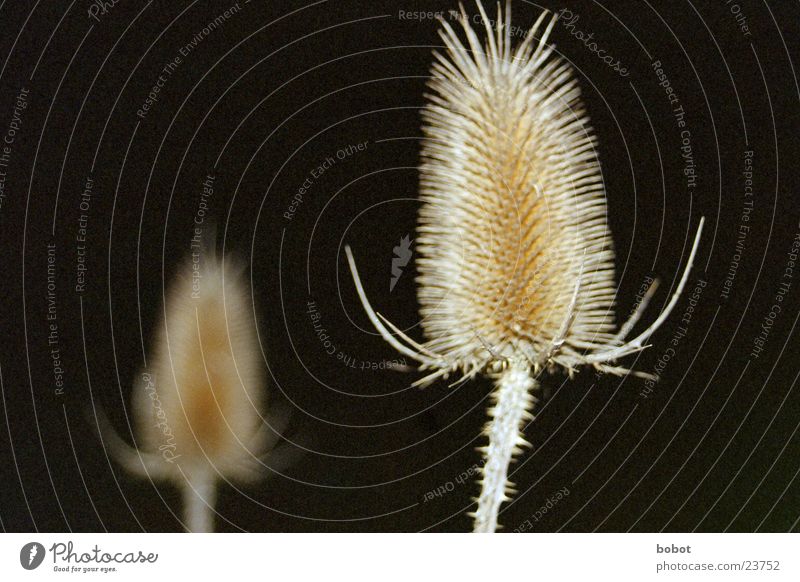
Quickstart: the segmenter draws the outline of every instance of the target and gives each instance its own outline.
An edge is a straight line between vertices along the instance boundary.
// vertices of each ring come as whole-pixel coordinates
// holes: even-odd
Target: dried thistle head
[[[242,269],[229,260],[222,262],[211,251],[198,254],[179,274],[171,286],[164,306],[163,323],[158,329],[150,358],[148,379],[139,385],[134,397],[137,427],[146,449],[152,451],[173,450],[177,458],[173,463],[166,458],[166,470],[174,472],[177,479],[180,471],[201,472],[212,468],[222,477],[247,478],[248,460],[252,460],[252,451],[259,451],[260,443],[254,441],[263,423],[260,416],[265,393],[265,374],[257,336],[251,298],[242,278]]]
[[[460,370],[463,381],[484,372],[496,379],[484,453],[483,479],[475,517],[475,532],[495,532],[500,504],[509,499],[508,464],[524,442],[520,431],[534,403],[535,374],[540,370],[574,369],[587,364],[607,373],[624,374],[630,371],[612,364],[620,358],[639,351],[672,310],[684,286],[699,242],[702,220],[685,271],[671,299],[656,321],[631,341],[625,341],[656,287],[652,286],[629,321],[616,330],[613,315],[615,288],[612,243],[607,223],[605,195],[596,148],[572,68],[546,44],[556,16],[543,29],[544,12],[517,47],[512,45],[510,5],[499,9],[494,26],[478,0],[477,5],[485,24],[486,42],[482,45],[461,8],[465,45],[447,21],[441,20],[445,53],[436,53],[424,115],[420,209],[417,241],[418,293],[426,342],[418,344],[373,310],[364,293],[350,248],[346,249],[356,287],[368,316],[384,339],[430,372],[414,384],[423,385]]]
[[[427,105],[423,114],[424,141],[421,168],[421,201],[417,239],[418,295],[428,348],[468,373],[485,369],[509,360],[526,359],[534,364],[549,351],[566,318],[572,318],[559,350],[547,362],[572,370],[584,350],[605,347],[612,340],[615,288],[612,244],[606,218],[606,200],[594,139],[571,67],[544,42],[556,18],[542,32],[543,14],[523,41],[513,50],[509,10],[494,31],[487,26],[488,44],[481,46],[474,31],[466,24],[468,46],[464,46],[448,22],[441,21],[446,53],[436,53]]]
[[[130,447],[115,433],[102,413],[96,418],[101,436],[115,458],[132,473],[153,479],[173,481],[183,492],[185,525],[189,531],[212,531],[217,488],[220,480],[253,481],[263,473],[263,457],[276,442],[285,418],[277,418],[277,424],[265,423],[261,416],[265,395],[265,374],[257,336],[251,296],[243,279],[243,269],[230,260],[219,260],[210,246],[192,257],[170,286],[150,357],[150,364],[135,387],[133,395],[137,448]]]

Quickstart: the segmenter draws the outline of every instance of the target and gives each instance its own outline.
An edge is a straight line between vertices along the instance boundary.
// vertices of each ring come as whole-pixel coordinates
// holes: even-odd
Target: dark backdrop
[[[421,108],[433,48],[440,45],[434,19],[406,17],[409,12],[456,9],[456,2],[247,2],[207,36],[201,31],[233,2],[121,2],[101,8],[78,2],[6,2],[0,9],[0,133],[16,124],[0,209],[1,280],[0,520],[7,531],[177,531],[180,500],[173,486],[135,480],[107,459],[83,413],[95,401],[130,441],[124,410],[159,316],[163,288],[189,253],[189,233],[207,174],[215,177],[209,213],[217,222],[219,247],[246,259],[269,369],[271,398],[293,409],[291,431],[310,449],[297,463],[259,486],[221,488],[217,526],[221,531],[467,531],[476,484],[463,476],[478,464],[490,380],[479,379],[451,389],[442,381],[425,390],[408,388],[418,373],[360,368],[398,355],[373,332],[359,304],[344,261],[343,244],[353,245],[367,292],[378,309],[419,340],[413,258],[389,293],[393,248],[415,229]],[[538,418],[525,432],[535,447],[514,464],[515,500],[500,515],[506,530],[563,531],[784,531],[799,527],[797,325],[800,273],[784,278],[798,226],[798,52],[800,12],[795,2],[515,2],[514,24],[527,29],[543,8],[571,10],[573,26],[556,25],[551,39],[577,69],[586,105],[599,141],[619,278],[618,318],[626,317],[645,278],[659,276],[663,282],[645,319],[651,321],[670,296],[701,215],[707,224],[688,292],[705,281],[690,322],[651,393],[640,378],[597,377],[591,372],[548,378]],[[659,365],[691,304],[687,293],[646,352],[624,363],[646,372]],[[48,340],[48,244],[54,245],[56,317],[65,389],[57,394]],[[162,71],[199,32],[202,38],[168,76],[147,114],[136,115]],[[87,214],[85,290],[76,293],[80,214]],[[327,354],[306,311],[313,300],[330,341],[345,360]],[[626,76],[603,63],[577,31],[589,34],[628,71]],[[753,198],[745,198],[745,151],[752,151]],[[685,128],[697,177],[692,187],[685,176]],[[658,61],[679,101],[671,105],[653,62]],[[291,219],[284,215],[306,179],[312,181]],[[791,283],[775,319],[769,317],[781,282]],[[88,176],[94,181],[88,211],[79,206]],[[767,317],[769,332],[762,352],[751,354]],[[336,160],[318,179],[310,174],[329,156]],[[686,126],[680,129],[673,108],[683,106]],[[13,114],[23,88],[27,107]]]

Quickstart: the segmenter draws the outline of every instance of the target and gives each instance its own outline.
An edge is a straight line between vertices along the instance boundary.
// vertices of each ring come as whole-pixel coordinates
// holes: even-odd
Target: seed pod
[[[524,441],[520,431],[534,404],[535,375],[542,369],[572,371],[587,363],[603,371],[620,374],[629,372],[607,363],[639,350],[672,309],[684,285],[699,241],[700,228],[685,272],[674,297],[654,324],[630,343],[624,340],[642,310],[616,333],[614,318],[615,285],[612,241],[607,222],[607,206],[593,132],[589,126],[572,68],[546,42],[557,17],[547,20],[544,12],[518,47],[512,47],[509,1],[492,26],[480,2],[476,3],[485,24],[487,43],[482,46],[462,7],[461,22],[467,41],[465,46],[446,19],[441,21],[445,53],[436,53],[423,118],[424,141],[421,159],[421,201],[417,237],[418,296],[427,343],[418,344],[372,311],[362,289],[351,253],[347,250],[358,292],[374,325],[387,341],[432,371],[415,384],[422,385],[460,370],[465,380],[481,372],[497,379],[490,411],[482,486],[475,518],[475,532],[494,532],[500,504],[508,498],[507,466]]]
[[[158,328],[148,369],[135,387],[133,399],[138,450],[130,448],[115,434],[106,420],[100,417],[101,433],[110,446],[112,454],[131,471],[142,476],[173,481],[183,491],[185,526],[188,531],[212,531],[216,491],[220,480],[250,481],[258,476],[261,456],[276,442],[278,432],[263,422],[261,415],[264,403],[265,374],[257,336],[251,297],[242,275],[243,270],[230,260],[222,261],[209,249],[194,256],[172,283],[164,306],[162,323]]]

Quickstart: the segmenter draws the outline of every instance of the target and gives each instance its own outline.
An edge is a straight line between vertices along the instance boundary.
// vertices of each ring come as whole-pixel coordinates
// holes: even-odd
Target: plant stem
[[[510,493],[507,477],[509,464],[514,454],[520,452],[520,445],[527,444],[520,431],[523,421],[533,418],[531,412],[535,400],[531,391],[538,385],[532,377],[530,368],[526,361],[512,364],[498,376],[493,394],[494,406],[488,411],[492,418],[485,428],[485,433],[489,439],[489,445],[482,449],[485,453],[485,463],[482,469],[483,476],[477,510],[475,514],[474,533],[492,533],[496,531],[498,514],[501,503],[510,499],[507,494]]]
[[[184,486],[183,493],[184,515],[184,525],[189,533],[208,533],[214,531],[214,521],[216,497],[216,482],[209,470],[190,476]]]

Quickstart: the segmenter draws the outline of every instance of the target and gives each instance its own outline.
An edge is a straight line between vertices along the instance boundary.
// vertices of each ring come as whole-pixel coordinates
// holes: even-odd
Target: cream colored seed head
[[[229,260],[224,264],[211,253],[202,253],[197,278],[192,265],[186,265],[172,284],[164,307],[163,322],[156,335],[149,366],[152,388],[142,382],[135,394],[137,425],[147,451],[160,451],[171,445],[179,459],[174,463],[167,463],[167,469],[178,473],[179,466],[185,471],[214,470],[224,477],[240,477],[248,459],[253,459],[250,449],[259,443],[251,442],[263,424],[259,413],[262,409],[265,382],[263,360],[259,349],[251,297],[242,280],[241,271]],[[153,406],[154,393],[161,407]]]
[[[217,485],[228,480],[251,481],[262,475],[264,465],[261,458],[275,443],[279,433],[261,418],[264,402],[265,374],[258,341],[251,297],[242,277],[242,269],[233,265],[232,260],[221,261],[210,248],[182,269],[170,287],[150,357],[150,365],[135,387],[133,398],[138,449],[131,448],[118,437],[102,414],[96,419],[103,439],[113,456],[130,471],[143,477],[173,481],[183,491],[184,525],[188,531],[213,531],[215,509]]]
[[[549,28],[542,33],[539,20],[525,40],[512,51],[511,26],[500,16],[484,47],[470,27],[466,26],[468,46],[463,45],[447,21],[442,22],[446,54],[435,54],[428,104],[424,111],[420,214],[417,240],[418,294],[428,348],[465,370],[484,368],[491,363],[522,358],[534,362],[549,350],[567,316],[576,284],[579,290],[570,327],[555,362],[569,368],[574,354],[610,342],[615,291],[612,245],[606,219],[605,195],[593,137],[571,67],[544,44]]]
[[[496,384],[484,434],[488,436],[474,526],[476,532],[495,532],[501,504],[509,499],[508,466],[524,441],[521,431],[534,404],[535,374],[543,368],[572,370],[584,364],[616,375],[630,372],[612,364],[621,357],[638,352],[674,307],[686,282],[701,237],[702,219],[683,275],[671,299],[655,322],[631,341],[625,341],[656,288],[653,284],[630,319],[616,332],[613,320],[615,289],[612,246],[606,218],[606,204],[595,140],[589,127],[572,68],[545,43],[556,17],[542,31],[543,14],[516,48],[512,45],[509,1],[492,26],[479,0],[477,5],[485,25],[487,41],[481,44],[462,6],[461,23],[467,41],[464,45],[447,20],[441,20],[445,52],[436,54],[424,116],[420,210],[417,239],[418,295],[427,343],[417,343],[373,310],[361,285],[351,250],[346,248],[357,291],[368,316],[384,340],[431,372],[414,384],[425,385],[460,371],[464,380],[484,372],[495,378]]]

